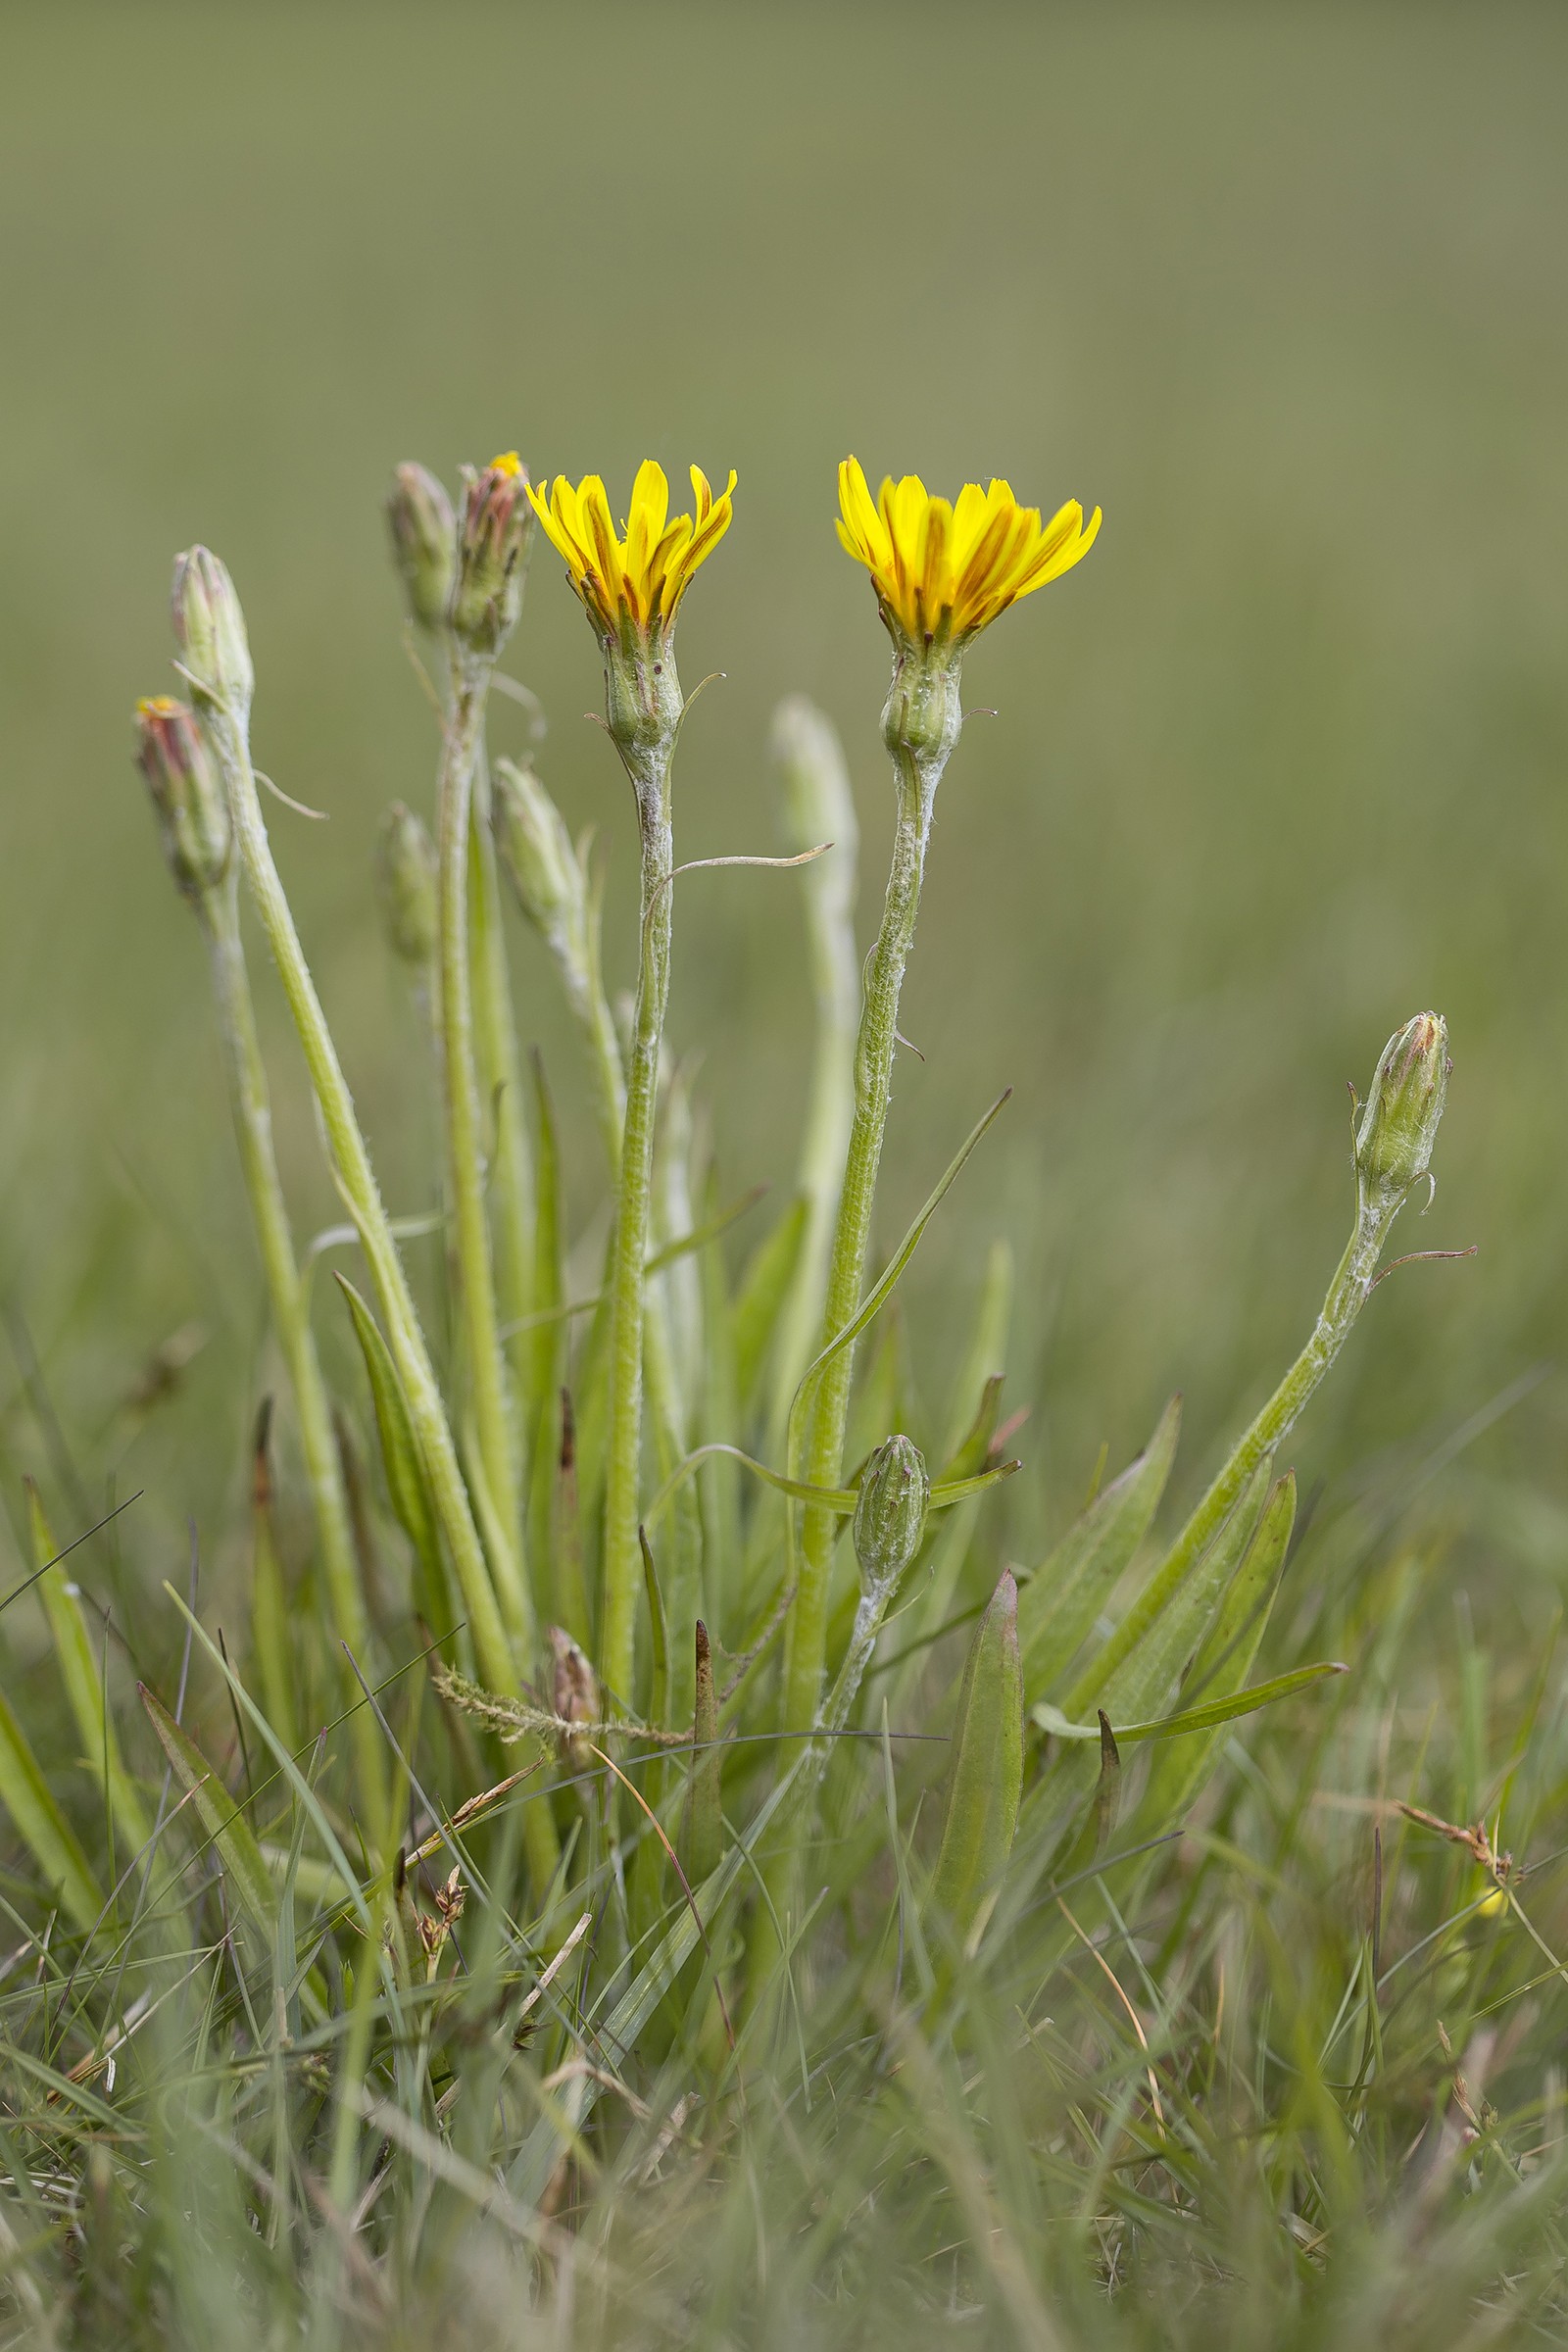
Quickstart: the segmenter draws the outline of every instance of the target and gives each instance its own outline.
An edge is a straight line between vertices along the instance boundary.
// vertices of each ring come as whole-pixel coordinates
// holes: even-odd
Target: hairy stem
[[[915,926],[934,798],[947,752],[933,760],[897,739],[891,743],[898,792],[897,816],[891,867],[879,932],[868,963],[855,1059],[855,1108],[830,1257],[820,1344],[828,1346],[854,1317],[859,1303],[891,1091],[899,1002]],[[808,1728],[816,1716],[825,1657],[828,1583],[836,1521],[833,1512],[810,1506],[805,1513],[798,1586],[792,1616],[785,1700],[785,1720],[791,1728]],[[838,1486],[855,1350],[845,1347],[821,1373],[811,1395],[802,1476],[811,1485]]]
[[[602,1679],[622,1704],[631,1704],[637,1605],[643,1580],[637,1534],[643,1382],[643,1327],[660,1051],[668,994],[672,915],[670,876],[673,858],[668,771],[670,746],[666,741],[637,760],[633,769],[641,836],[641,954],[626,1087],[626,1103],[610,1271],[610,1410],[606,1494]]]

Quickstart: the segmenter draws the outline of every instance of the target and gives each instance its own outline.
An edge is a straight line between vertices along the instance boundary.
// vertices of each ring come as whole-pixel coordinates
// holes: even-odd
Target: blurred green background
[[[1295,1451],[1342,1492],[1455,1430],[1563,1343],[1568,705],[1568,18],[1532,8],[1128,7],[166,7],[9,9],[0,80],[0,1288],[6,1478],[39,1460],[89,1498],[146,1484],[129,1546],[166,1573],[189,1512],[216,1544],[240,1495],[262,1317],[193,925],[171,891],[128,752],[131,700],[166,684],[168,565],[197,536],[230,563],[252,626],[259,760],[329,824],[273,813],[279,856],[395,1208],[430,1197],[416,1027],[381,945],[368,874],[376,816],[394,795],[428,807],[435,731],[402,650],[379,506],[391,466],[416,455],[445,472],[515,443],[535,471],[602,469],[620,498],[640,456],[740,472],[735,527],[682,615],[683,676],[720,669],[681,746],[677,842],[685,858],[778,846],[767,716],[787,689],[816,696],[845,733],[865,833],[862,923],[879,894],[891,812],[877,731],[886,655],[868,590],[831,530],[839,456],[942,484],[1004,472],[1027,500],[1102,502],[1104,532],[1082,569],[1004,618],[969,660],[970,725],[944,786],[905,1030],[882,1233],[890,1240],[982,1106],[1009,1081],[1016,1097],[916,1261],[908,1317],[921,1385],[940,1402],[987,1242],[1005,1232],[1020,1269],[1011,1398],[1034,1405],[1014,1539],[1024,1548],[1074,1505],[1102,1439],[1131,1449],[1171,1386],[1189,1393],[1187,1479],[1303,1337],[1349,1222],[1346,1079],[1364,1085],[1387,1033],[1427,1004],[1448,1015],[1455,1064],[1436,1209],[1402,1246],[1481,1244],[1475,1263],[1411,1269],[1380,1295]],[[674,1039],[704,1053],[728,1187],[789,1178],[808,1042],[796,887],[785,875],[696,874],[678,903]],[[597,820],[613,845],[611,963],[627,976],[631,810],[603,736],[590,633],[545,549],[510,664],[549,705],[542,768],[574,824]],[[1549,1376],[1469,1460],[1511,1492],[1495,1553],[1554,1576],[1564,1560],[1563,1388]],[[285,1162],[303,1230],[333,1220],[292,1045],[266,984]],[[568,1096],[578,1070],[540,956],[517,940],[518,1013]],[[211,1335],[180,1391],[152,1412],[133,1402],[152,1349],[194,1319]]]

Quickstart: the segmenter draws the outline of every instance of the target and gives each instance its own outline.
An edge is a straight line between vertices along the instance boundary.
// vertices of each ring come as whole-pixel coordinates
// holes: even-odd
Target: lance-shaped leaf
[[[435,1510],[400,1380],[389,1351],[368,1303],[340,1273],[336,1277],[348,1304],[368,1379],[389,1497],[396,1515],[413,1544],[424,1587],[419,1598],[428,1615],[439,1614],[439,1598],[445,1584]]]
[[[48,1787],[33,1751],[4,1696],[0,1696],[0,1797],[38,1865],[48,1891],[58,1899],[75,1926],[85,1933],[93,1928],[104,1910],[103,1898],[83,1851]]]
[[[1139,1808],[1139,1819],[1161,1827],[1185,1815],[1219,1759],[1226,1723],[1341,1669],[1330,1661],[1301,1668],[1250,1689],[1246,1687],[1264,1633],[1294,1528],[1295,1480],[1285,1480],[1276,1492],[1280,1501],[1268,1510],[1207,1636],[1181,1686],[1182,1712],[1205,1735],[1183,1741],[1156,1759]]]
[[[244,1912],[270,1937],[278,1905],[277,1893],[257,1839],[216,1771],[151,1690],[138,1684],[141,1700],[176,1778],[189,1793],[196,1812],[217,1846]]]
[[[1026,1690],[1033,1699],[1051,1690],[1088,1637],[1151,1525],[1169,1476],[1179,1438],[1182,1398],[1171,1397],[1146,1449],[1087,1506],[1046,1561],[1027,1582],[1019,1600],[1019,1634]]]
[[[270,1436],[272,1399],[265,1398],[259,1413],[253,1446],[252,1522],[254,1543],[251,1602],[252,1651],[265,1708],[277,1733],[291,1748],[300,1745],[298,1715],[298,1678],[291,1641],[288,1594],[275,1538]]]
[[[695,1624],[695,1676],[694,1747],[691,1761],[686,1819],[687,1875],[694,1884],[707,1879],[717,1867],[723,1852],[721,1802],[721,1757],[718,1742],[718,1721],[709,1635],[702,1619]]]
[[[87,1630],[81,1600],[68,1569],[61,1564],[40,1575],[36,1589],[46,1616],[62,1679],[84,1752],[100,1788],[107,1788],[112,1812],[128,1851],[138,1851],[151,1832],[141,1794],[125,1768],[113,1719],[109,1712],[104,1678]],[[34,1565],[40,1569],[59,1560],[60,1550],[47,1521],[36,1486],[29,1477],[25,1483]]]
[[[1004,1571],[975,1634],[963,1672],[955,1726],[947,1813],[930,1894],[931,1907],[945,1915],[958,1938],[971,1948],[983,1929],[1012,1843],[1021,1794],[1023,1750],[1022,1685],[1017,1627],[1017,1590],[1010,1572]]]

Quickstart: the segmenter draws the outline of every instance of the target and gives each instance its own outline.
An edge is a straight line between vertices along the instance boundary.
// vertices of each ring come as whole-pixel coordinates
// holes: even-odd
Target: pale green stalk
[[[1112,1674],[1148,1631],[1224,1525],[1259,1464],[1275,1453],[1343,1348],[1372,1289],[1389,1231],[1406,1196],[1406,1188],[1361,1186],[1355,1225],[1308,1341],[1286,1375],[1241,1438],[1183,1529],[1168,1556],[1060,1702],[1070,1721],[1081,1721]]]
[[[517,1465],[494,1284],[483,1168],[468,929],[469,847],[475,770],[480,755],[485,699],[493,662],[461,649],[454,654],[453,696],[447,718],[437,804],[439,946],[438,962],[448,1159],[464,1336],[482,1474],[492,1512],[492,1564],[511,1637],[525,1655],[532,1650],[532,1611],[518,1550],[520,1518]]]
[[[221,767],[246,876],[296,1024],[320,1113],[330,1161],[361,1240],[387,1328],[387,1337],[466,1606],[479,1670],[494,1688],[516,1696],[522,1683],[508,1641],[423,1335],[348,1088],[270,849],[245,732],[222,702],[208,691],[203,698],[211,736]]]
[[[828,1347],[854,1318],[859,1303],[890,1097],[900,996],[914,932],[936,789],[961,725],[956,658],[935,658],[900,642],[883,725],[897,786],[896,829],[880,930],[868,963],[855,1059],[855,1111],[833,1237],[820,1345]],[[784,1719],[789,1727],[808,1728],[816,1715],[825,1659],[828,1584],[836,1523],[832,1511],[808,1507],[804,1516],[797,1590],[791,1615]],[[840,1348],[812,1387],[802,1475],[808,1484],[838,1487],[854,1359],[853,1346]]]
[[[814,1015],[814,1050],[796,1186],[808,1205],[800,1256],[779,1329],[769,1451],[783,1454],[790,1401],[821,1321],[830,1246],[854,1112],[854,1061],[860,981],[854,923],[858,859],[858,824],[841,747],[831,723],[803,697],[791,697],[774,715],[774,752],[783,775],[789,848],[799,853],[830,840],[832,849],[801,869]]]
[[[626,1103],[610,1268],[610,1417],[607,1448],[602,1679],[620,1704],[631,1705],[635,1655],[635,1623],[643,1577],[638,1537],[645,1296],[660,1051],[667,1003],[671,948],[673,849],[669,798],[671,732],[654,744],[619,745],[636,790],[641,838],[640,964],[626,1077]]]
[[[231,869],[226,878],[195,902],[208,949],[238,1149],[268,1287],[272,1319],[293,1390],[301,1447],[313,1503],[328,1603],[335,1629],[358,1661],[368,1662],[369,1633],[330,1407],[311,1326],[273,1148],[270,1099],[241,938],[237,899],[237,873]],[[378,1728],[369,1710],[360,1707],[351,1718],[358,1773],[372,1801],[371,1818],[379,1820],[385,1804],[385,1754]]]

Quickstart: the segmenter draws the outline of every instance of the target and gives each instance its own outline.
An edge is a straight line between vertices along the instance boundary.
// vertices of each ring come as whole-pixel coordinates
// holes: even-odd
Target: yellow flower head
[[[576,487],[558,475],[546,495],[531,486],[528,493],[543,528],[566,564],[573,586],[602,635],[616,637],[627,623],[642,636],[669,631],[689,580],[729,527],[736,477],[731,470],[725,490],[716,500],[706,476],[695,466],[691,470],[695,513],[668,517],[669,488],[663,469],[655,462],[646,460],[638,469],[623,538],[616,535],[603,479],[591,474]]]
[[[839,537],[847,551],[870,572],[885,621],[914,645],[940,638],[960,646],[1015,601],[1065,572],[1089,551],[1102,521],[1098,507],[1086,524],[1081,504],[1071,500],[1044,524],[1039,510],[1019,506],[1008,483],[993,479],[987,491],[968,483],[955,505],[929,494],[919,477],[886,478],[874,503],[861,465],[853,457],[841,463]]]

